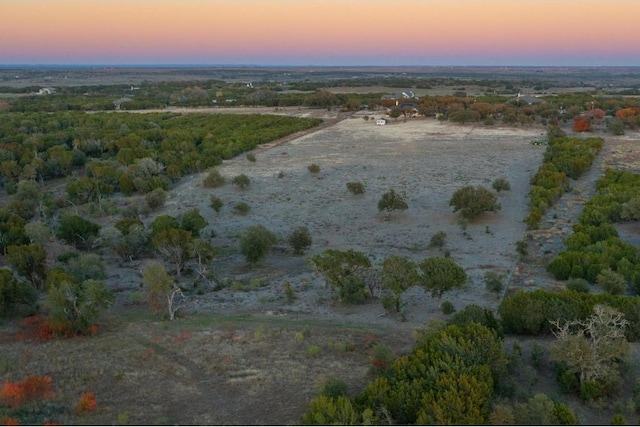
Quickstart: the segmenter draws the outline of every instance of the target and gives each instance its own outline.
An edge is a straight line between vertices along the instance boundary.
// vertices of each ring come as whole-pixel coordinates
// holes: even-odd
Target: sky
[[[153,65],[158,64],[298,66],[400,66],[404,65],[445,66],[640,66],[640,0],[0,0],[0,65]]]

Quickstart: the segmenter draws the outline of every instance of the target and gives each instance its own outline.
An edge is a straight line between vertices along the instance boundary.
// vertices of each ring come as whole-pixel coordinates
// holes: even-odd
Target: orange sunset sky
[[[176,64],[335,65],[640,65],[640,0],[277,0],[0,0],[0,65],[23,64]]]

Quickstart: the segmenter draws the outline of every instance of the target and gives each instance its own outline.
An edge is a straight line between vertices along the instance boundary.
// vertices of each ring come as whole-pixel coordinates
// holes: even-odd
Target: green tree
[[[126,233],[124,233],[120,236],[115,237],[111,242],[112,249],[124,260],[132,261],[140,256],[149,246],[151,239],[151,233],[142,226],[136,224],[129,227]]]
[[[164,189],[160,188],[156,188],[151,191],[145,194],[145,200],[149,209],[154,210],[164,206],[167,198],[167,193]]]
[[[142,226],[144,229],[144,223],[140,220],[138,216],[126,216],[116,221],[114,227],[123,235],[127,235],[132,227],[137,226]]]
[[[61,218],[55,235],[66,243],[73,245],[79,249],[86,249],[90,247],[93,239],[98,236],[100,230],[100,226],[78,215],[66,215]]]
[[[563,404],[555,402],[545,394],[539,393],[530,398],[527,402],[516,404],[514,413],[515,417],[515,424],[520,425],[577,425],[577,419],[571,410]]]
[[[497,379],[505,374],[508,360],[501,341],[494,331],[475,323],[460,325],[450,325],[426,332],[419,337],[412,352],[396,359],[388,370],[367,386],[364,392],[354,399],[359,408],[385,408],[386,420],[389,424],[439,423],[452,424],[484,424],[489,413],[493,387]]]
[[[308,410],[301,418],[302,425],[375,425],[372,409],[367,408],[361,412],[356,411],[350,399],[346,396],[328,397],[330,396],[321,395],[312,401]]]
[[[90,279],[99,280],[103,280],[107,278],[106,269],[101,257],[97,254],[93,253],[80,253],[76,252],[71,254],[63,261],[61,266],[63,270],[74,278],[74,281],[79,283]]]
[[[200,230],[207,226],[208,224],[205,218],[199,213],[199,209],[194,208],[178,216],[177,220],[179,224],[179,228],[190,232],[194,238],[198,237],[200,233]]]
[[[419,278],[418,270],[416,264],[412,261],[395,255],[389,257],[384,260],[381,273],[382,277],[383,288],[391,292],[390,302],[393,306],[396,312],[400,312],[403,306],[401,301],[403,292],[415,285],[418,284]]]
[[[424,405],[418,413],[417,424],[422,425],[477,425],[484,424],[493,390],[493,383],[488,367],[484,367],[484,369],[480,368],[468,374],[452,371],[446,372],[437,378],[433,388],[427,392],[423,399]]]
[[[288,237],[288,242],[295,254],[301,254],[312,245],[312,238],[309,231],[307,227],[301,226],[294,229]]]
[[[314,269],[325,278],[334,291],[336,291],[341,302],[348,303],[359,303],[365,299],[366,275],[371,267],[371,263],[368,257],[361,252],[349,249],[350,250],[343,251],[332,249],[328,249],[321,253],[309,258],[309,262]]]
[[[50,323],[58,329],[76,334],[85,334],[89,332],[90,326],[94,325],[102,311],[110,307],[115,302],[115,297],[104,282],[91,279],[80,283],[76,283],[64,281],[56,286],[49,288],[45,302],[45,306],[49,311],[48,319]]]
[[[68,282],[73,283],[77,282],[76,278],[70,274],[65,271],[62,267],[56,267],[51,269],[47,272],[46,283],[46,289],[57,287],[64,282]]]
[[[66,188],[69,200],[75,204],[83,204],[91,202],[100,202],[104,196],[112,194],[114,191],[114,187],[96,179],[87,177],[82,177],[67,184]]]
[[[40,244],[30,244],[28,245],[8,246],[6,260],[15,270],[19,274],[30,281],[34,287],[39,288],[46,275],[46,251]]]
[[[152,262],[144,268],[142,281],[149,295],[149,302],[153,311],[158,314],[163,310],[163,306],[167,308],[168,312],[169,320],[174,320],[177,311],[180,307],[180,303],[184,300],[184,295],[176,282],[167,272],[163,265],[156,262]]]
[[[34,180],[20,180],[17,185],[16,189],[15,200],[18,201],[25,202],[26,204],[25,210],[29,212],[28,218],[31,218],[36,211],[38,206],[44,200],[44,193],[42,187]]]
[[[607,268],[602,270],[596,277],[596,282],[604,291],[614,295],[618,295],[626,293],[627,288],[627,284],[625,279],[623,275],[619,273],[613,271]]]
[[[5,212],[0,211],[0,248],[2,253],[6,255],[7,247],[10,245],[23,245],[29,243],[29,239],[25,233],[25,229],[26,221],[21,217],[13,213],[9,214]]]
[[[488,292],[496,294],[496,297],[499,299],[503,291],[505,286],[504,281],[505,277],[504,274],[501,274],[494,271],[489,271],[484,274],[483,281],[485,285],[485,288]]]
[[[463,288],[467,280],[467,276],[464,270],[450,258],[436,257],[429,257],[421,262],[419,266],[423,273],[420,281],[420,285],[430,292],[432,297],[437,297],[439,305],[443,294],[456,288]]]
[[[150,227],[154,236],[171,229],[179,229],[180,225],[179,221],[175,217],[168,215],[159,215],[151,222]]]
[[[496,318],[492,310],[473,304],[465,306],[465,307],[451,316],[447,323],[453,325],[462,325],[470,323],[476,323],[493,330],[500,339],[502,339],[504,335],[501,321]]]
[[[475,218],[485,212],[495,212],[502,208],[497,201],[496,195],[489,190],[481,186],[474,187],[472,186],[465,186],[455,191],[449,201],[449,205],[454,207],[454,213],[459,211],[462,217],[470,220]]]
[[[5,268],[0,268],[0,318],[12,314],[19,311],[20,307],[26,307],[32,312],[35,308],[38,297],[36,289],[30,284],[17,279],[9,269]]]
[[[385,212],[385,219],[389,219],[391,212],[396,211],[403,211],[409,208],[406,202],[406,193],[397,193],[394,189],[390,189],[389,191],[383,194],[381,198],[378,202],[378,210],[381,212]]]
[[[192,241],[192,234],[186,230],[174,229],[169,229],[159,233],[152,238],[152,245],[164,260],[174,267],[176,275],[180,276],[182,270],[185,264],[189,259],[190,253],[189,249]]]
[[[258,225],[247,228],[242,234],[240,244],[240,251],[248,263],[255,263],[266,256],[270,249],[277,241],[277,236],[262,225]]]
[[[49,243],[52,235],[51,229],[48,225],[41,221],[34,221],[27,223],[24,227],[25,234],[27,235],[31,243],[43,245]]]

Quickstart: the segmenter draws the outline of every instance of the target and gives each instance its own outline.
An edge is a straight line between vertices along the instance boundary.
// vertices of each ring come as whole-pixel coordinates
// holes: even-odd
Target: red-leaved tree
[[[591,127],[591,124],[587,116],[581,115],[579,115],[574,117],[573,130],[576,132],[586,132],[590,131]]]

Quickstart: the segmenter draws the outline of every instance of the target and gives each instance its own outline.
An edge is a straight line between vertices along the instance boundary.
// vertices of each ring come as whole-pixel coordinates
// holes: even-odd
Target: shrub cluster
[[[315,174],[319,173],[320,171],[320,166],[314,163],[309,165],[308,166],[307,168],[310,173]]]
[[[331,398],[325,395],[312,402],[310,409],[302,418],[303,423],[313,424],[320,421],[325,424],[375,424],[385,422],[396,424],[483,424],[487,422],[494,386],[494,379],[505,371],[507,360],[500,340],[492,330],[475,323],[461,325],[451,325],[424,335],[410,354],[396,359],[387,370],[368,385],[365,391],[351,400],[342,396]]]
[[[597,194],[586,203],[579,223],[574,226],[572,234],[565,241],[566,250],[553,259],[547,266],[547,270],[560,280],[566,280],[570,278],[582,278],[594,284],[602,272],[610,269],[623,277],[636,293],[640,292],[640,249],[620,239],[617,230],[610,222],[622,221],[624,207],[629,205],[640,192],[640,175],[624,172],[607,170],[605,175],[597,181]]]
[[[603,144],[602,138],[568,138],[560,135],[549,139],[549,143],[545,152],[543,162],[536,174],[531,180],[531,188],[529,193],[530,201],[530,212],[524,221],[531,230],[536,228],[548,208],[554,205],[564,192],[570,189],[569,178],[576,179],[589,169],[596,155],[601,151]]]
[[[552,292],[543,290],[521,291],[512,296],[505,297],[498,310],[505,333],[524,335],[543,335],[550,334],[552,330],[552,325],[549,321],[558,319],[563,320],[586,319],[592,314],[594,305],[606,305],[619,310],[630,323],[626,331],[626,336],[629,341],[640,341],[640,297],[636,296],[632,297],[627,296],[613,295],[607,293],[593,294],[571,291]]]
[[[203,181],[203,186],[206,188],[216,188],[221,186],[225,184],[225,179],[220,173],[217,169],[211,169]]]
[[[348,191],[355,195],[359,194],[363,194],[365,191],[365,187],[363,183],[359,182],[347,182],[346,185]]]
[[[453,207],[455,212],[459,211],[462,218],[469,220],[473,219],[485,212],[495,212],[501,209],[501,205],[497,201],[495,194],[483,186],[473,186],[469,185],[458,189],[454,192],[448,204]]]

